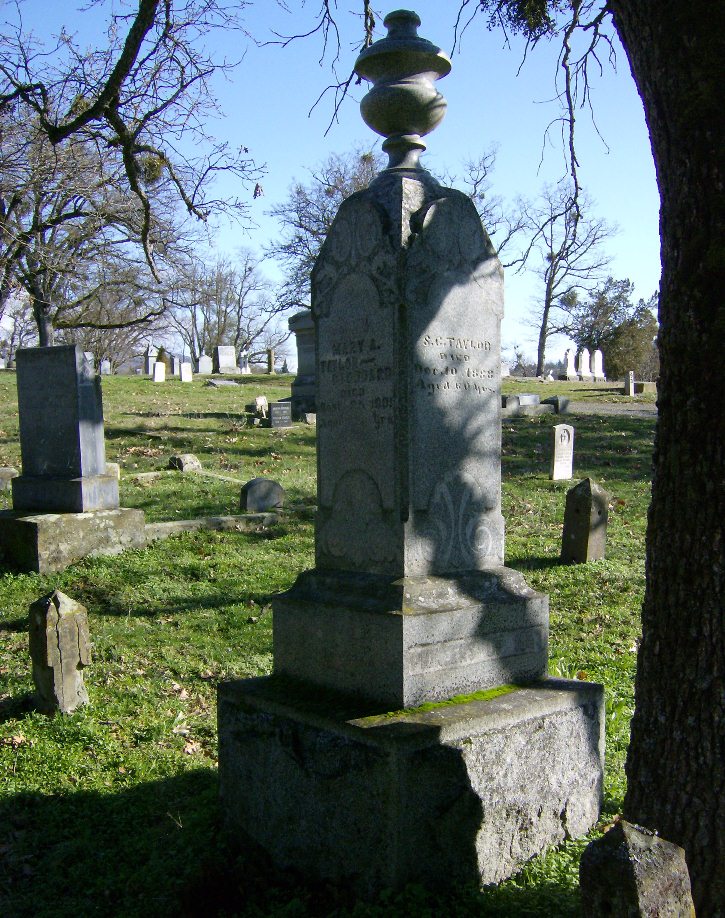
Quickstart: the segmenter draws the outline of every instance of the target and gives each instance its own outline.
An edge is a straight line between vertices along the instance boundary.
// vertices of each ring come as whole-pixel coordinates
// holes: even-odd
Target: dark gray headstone
[[[118,508],[118,480],[106,473],[101,382],[79,348],[74,346],[21,349],[17,352],[17,379],[22,475],[12,480],[14,510],[35,510],[45,512],[79,512]]]
[[[292,426],[292,406],[290,401],[282,401],[269,404],[269,419],[270,427],[275,428],[287,428]]]
[[[57,590],[32,604],[29,610],[29,646],[39,709],[47,713],[55,712],[70,713],[89,701],[83,678],[83,668],[89,664],[91,659],[87,612],[86,608]]]
[[[583,911],[586,918],[610,918],[614,916],[658,916],[662,918],[695,918],[689,875],[683,849],[648,830],[621,820],[603,836],[592,841],[584,851],[580,864],[580,886]]]
[[[609,495],[593,479],[587,478],[567,492],[562,540],[561,560],[565,563],[584,563],[590,561],[603,559],[605,555]]]
[[[245,484],[241,489],[240,502],[240,508],[241,512],[259,513],[282,508],[285,496],[284,490],[278,482],[270,479],[254,478]]]

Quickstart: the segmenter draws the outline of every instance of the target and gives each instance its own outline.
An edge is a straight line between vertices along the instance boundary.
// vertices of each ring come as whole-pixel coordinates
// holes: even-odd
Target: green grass
[[[15,575],[0,566],[0,914],[12,916],[115,915],[361,916],[394,915],[578,916],[577,865],[585,840],[568,843],[527,865],[517,877],[490,891],[463,890],[444,901],[416,887],[365,905],[294,878],[278,876],[218,830],[215,697],[218,681],[271,672],[271,595],[290,586],[299,572],[312,565],[315,488],[315,430],[302,424],[285,433],[245,426],[244,404],[263,391],[271,399],[288,395],[290,378],[248,377],[240,389],[210,389],[200,380],[156,386],[144,379],[110,378],[103,380],[108,459],[122,463],[122,505],[143,508],[150,521],[238,512],[239,484],[194,476],[166,475],[150,483],[136,483],[133,474],[165,468],[171,453],[194,452],[209,470],[244,480],[263,474],[280,480],[296,509],[275,529],[257,533],[191,532],[115,558],[85,560],[54,576]],[[607,770],[603,825],[620,809],[625,786],[623,766],[633,702],[633,682],[644,579],[644,540],[654,420],[609,416],[574,416],[576,477],[594,476],[612,495],[606,561],[564,568],[558,561],[566,482],[548,481],[548,429],[560,419],[550,415],[505,420],[503,428],[504,513],[507,521],[507,563],[523,572],[531,586],[551,596],[551,673],[604,682],[607,694]],[[91,704],[70,717],[47,718],[32,710],[26,623],[29,602],[57,587],[88,607],[94,659],[86,675]],[[0,373],[0,465],[20,465],[13,373]],[[584,395],[572,383],[548,386],[579,401]],[[0,506],[10,506],[7,493],[1,493]],[[599,397],[617,399],[604,388]],[[524,380],[512,391],[527,391]]]

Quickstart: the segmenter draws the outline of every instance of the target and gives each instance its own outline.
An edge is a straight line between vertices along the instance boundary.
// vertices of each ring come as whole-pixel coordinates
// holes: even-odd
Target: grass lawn
[[[220,832],[217,803],[215,691],[219,680],[271,672],[271,595],[290,586],[298,573],[313,564],[313,512],[315,500],[315,429],[298,423],[288,432],[246,427],[243,405],[262,392],[272,400],[289,394],[290,377],[245,377],[242,387],[211,389],[200,379],[156,385],[144,378],[107,377],[103,382],[108,460],[122,464],[121,504],[144,509],[150,522],[238,512],[239,483],[170,473],[150,482],[133,475],[165,468],[172,453],[195,452],[208,470],[245,481],[256,476],[274,477],[286,488],[291,509],[278,527],[258,533],[214,532],[187,533],[117,557],[85,560],[56,575],[15,575],[0,563],[0,914],[4,916],[235,916],[541,915],[549,918],[578,915],[577,862],[586,840],[572,841],[530,863],[519,875],[496,889],[464,890],[443,902],[417,887],[368,905],[272,872]],[[551,673],[605,683],[607,695],[607,762],[605,804],[599,831],[620,810],[625,784],[623,767],[633,702],[633,682],[644,579],[644,544],[654,418],[582,415],[505,419],[503,427],[503,499],[507,528],[507,565],[523,571],[532,587],[551,595]],[[57,587],[89,609],[94,662],[85,672],[91,704],[72,716],[48,718],[33,711],[26,625],[28,604]],[[549,428],[560,419],[575,424],[575,478],[593,477],[612,494],[606,561],[569,567],[558,565],[564,497],[570,483],[548,481]],[[0,373],[0,464],[20,467],[14,373]],[[503,391],[570,395],[573,400],[621,400],[614,386],[506,380]],[[8,493],[1,492],[0,508],[11,506]]]

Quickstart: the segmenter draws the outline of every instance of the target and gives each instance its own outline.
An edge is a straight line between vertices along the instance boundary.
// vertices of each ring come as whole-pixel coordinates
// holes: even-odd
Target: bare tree
[[[521,257],[521,265],[536,274],[541,282],[541,298],[534,312],[534,320],[538,329],[537,363],[536,374],[541,375],[544,369],[547,340],[551,335],[566,330],[565,318],[560,322],[554,320],[557,312],[565,312],[563,307],[575,292],[592,290],[601,279],[610,259],[602,250],[603,242],[616,231],[603,220],[588,217],[583,209],[590,204],[582,194],[576,207],[573,202],[573,191],[569,182],[565,181],[554,187],[546,186],[536,201],[521,203],[529,241]]]
[[[280,301],[271,283],[262,273],[259,259],[250,252],[242,249],[236,260],[222,259],[209,266],[199,259],[189,260],[185,270],[177,275],[169,293],[172,309],[170,314],[173,326],[194,360],[204,353],[209,353],[216,345],[231,345],[238,351],[247,351],[251,359],[261,358],[268,347],[279,347],[290,334],[279,327],[279,317],[286,307]]]

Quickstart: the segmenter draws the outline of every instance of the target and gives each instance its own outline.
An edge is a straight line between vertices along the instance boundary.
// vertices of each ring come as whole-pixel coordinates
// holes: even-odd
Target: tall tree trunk
[[[722,106],[722,63],[725,58],[725,4],[699,0],[610,0],[613,17],[644,104],[661,196],[660,376],[658,394],[659,408],[647,542],[647,581],[643,612],[643,638],[638,657],[635,712],[627,763],[628,788],[624,808],[626,818],[650,828],[686,849],[697,913],[708,918],[725,915],[725,657],[723,561],[725,406],[723,351],[725,336],[725,241],[725,143]]]

